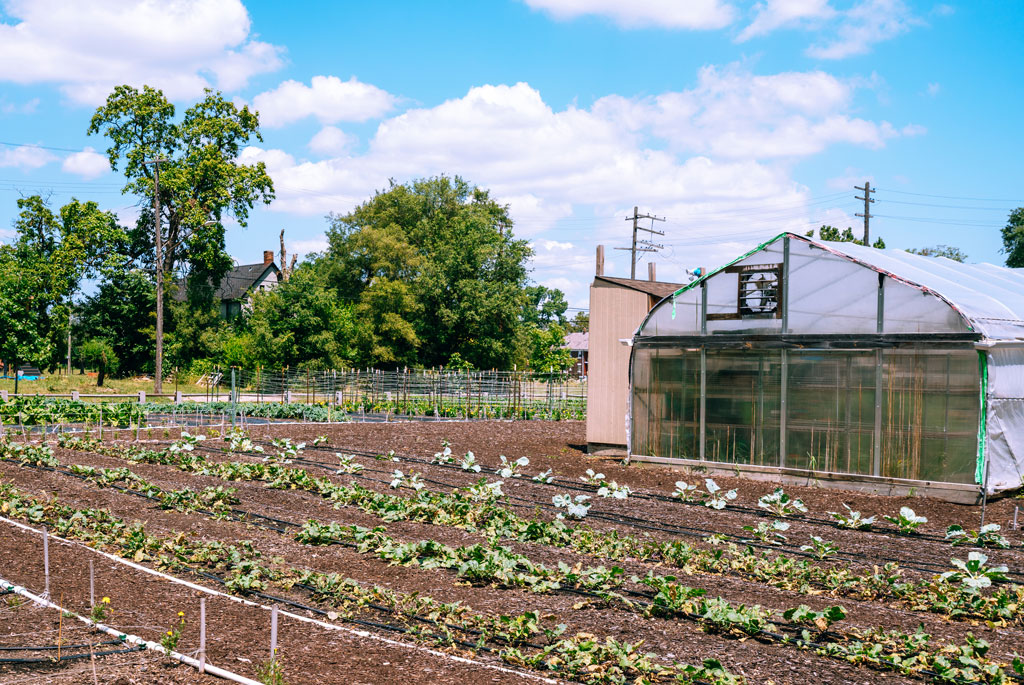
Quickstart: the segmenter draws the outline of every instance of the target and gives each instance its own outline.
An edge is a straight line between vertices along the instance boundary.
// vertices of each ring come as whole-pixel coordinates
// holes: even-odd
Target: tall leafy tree
[[[533,252],[525,241],[514,239],[508,208],[494,201],[487,192],[457,177],[440,176],[402,185],[395,183],[346,215],[330,217],[328,260],[332,281],[340,292],[356,298],[360,324],[356,339],[360,357],[370,363],[402,365],[415,361],[430,366],[445,364],[455,353],[477,368],[510,368],[518,356],[522,313],[526,304],[527,261]]]
[[[526,286],[525,295],[527,300],[523,316],[523,322],[544,328],[553,322],[564,326],[566,322],[565,313],[568,307],[563,292],[556,288],[552,289],[541,285]]]
[[[835,242],[848,242],[860,245],[864,244],[863,239],[856,238],[851,227],[841,230],[836,227],[829,225],[822,225],[818,230],[818,236],[820,240]],[[880,236],[871,246],[878,249],[885,249],[886,245],[883,239]],[[813,229],[805,233],[809,237],[814,237],[814,231]]]
[[[37,362],[47,365],[57,365],[62,341],[67,333],[71,302],[83,279],[107,273],[123,266],[126,235],[113,213],[100,210],[96,202],[81,202],[74,199],[54,213],[40,195],[18,199],[19,215],[13,225],[18,236],[11,246],[11,256],[23,269],[35,272],[39,278],[31,303],[32,316],[37,320],[33,325],[47,341],[47,349],[52,353]]]
[[[159,90],[146,86],[141,90],[125,85],[116,87],[92,118],[88,134],[102,134],[112,143],[106,152],[113,170],[122,165],[126,181],[123,192],[139,196],[145,206],[151,201],[158,184],[162,250],[158,273],[162,271],[168,279],[180,274],[188,277],[190,299],[207,309],[214,287],[232,266],[225,248],[224,220],[230,217],[245,227],[251,209],[258,201],[269,203],[274,198],[273,184],[263,163],[245,164],[239,161],[243,148],[252,139],[261,140],[257,113],[226,100],[221,93],[207,90],[202,100],[186,110],[180,121],[175,118],[175,108]],[[131,235],[134,255],[150,265],[155,264],[156,248],[153,212],[142,211]],[[162,282],[157,284],[157,365],[159,371],[162,334]],[[155,383],[159,392],[161,381],[159,372]],[[159,184],[155,161],[159,159]]]
[[[154,327],[155,288],[152,279],[140,269],[114,271],[102,282],[96,292],[89,297],[77,308],[79,321],[80,339],[98,339],[107,341],[113,352],[113,358],[119,359],[118,372],[125,374],[135,374],[152,371],[152,354]]]
[[[1018,207],[1010,213],[1006,226],[1002,229],[1003,253],[1007,255],[1006,260],[1006,265],[1013,268],[1024,268],[1024,207]]]
[[[42,320],[37,316],[38,300],[45,287],[45,276],[40,264],[36,263],[27,264],[19,259],[13,246],[0,244],[0,332],[0,361],[15,373],[21,363],[41,364],[51,355],[53,348],[52,340],[46,335]]]

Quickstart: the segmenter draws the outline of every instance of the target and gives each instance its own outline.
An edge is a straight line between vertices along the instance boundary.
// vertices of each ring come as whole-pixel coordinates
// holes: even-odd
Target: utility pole
[[[631,252],[631,279],[635,280],[636,276],[636,256],[638,252],[655,252],[660,249],[664,246],[647,240],[637,240],[637,230],[647,231],[653,235],[664,236],[664,232],[653,230],[653,221],[660,221],[664,222],[666,218],[660,218],[653,215],[638,213],[638,207],[634,206],[633,217],[626,217],[626,221],[632,221],[632,243],[631,247],[616,247],[615,250],[627,250]],[[651,228],[642,227],[638,225],[639,219],[652,219],[652,224]]]
[[[869,209],[870,204],[876,201],[870,197],[876,190],[871,189],[869,181],[865,181],[864,187],[859,187],[855,186],[855,190],[860,190],[864,192],[864,197],[855,196],[855,199],[864,200],[864,212],[855,214],[854,216],[863,217],[864,230],[863,237],[863,242],[865,246],[870,247],[869,236],[869,220],[871,217]]]
[[[163,330],[163,309],[164,281],[162,246],[162,236],[159,193],[159,164],[169,160],[158,157],[144,162],[144,164],[154,164],[154,192],[153,197],[154,219],[155,254],[156,306],[156,336],[154,394],[158,395],[162,393]]]

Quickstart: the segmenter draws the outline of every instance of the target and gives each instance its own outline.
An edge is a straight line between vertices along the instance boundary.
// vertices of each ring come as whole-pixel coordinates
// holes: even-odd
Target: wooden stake
[[[44,589],[44,596],[49,598],[50,582],[48,546],[48,530],[44,525],[43,530],[43,543],[44,565],[44,580],[45,584]]]
[[[90,595],[90,610],[95,606],[95,586],[94,567],[94,563],[91,558],[89,561]]]
[[[206,607],[205,598],[200,598],[200,634],[199,659],[199,673],[205,673],[206,653]]]
[[[276,659],[277,639],[278,615],[278,606],[274,605],[272,609],[271,620],[270,658],[272,662]]]

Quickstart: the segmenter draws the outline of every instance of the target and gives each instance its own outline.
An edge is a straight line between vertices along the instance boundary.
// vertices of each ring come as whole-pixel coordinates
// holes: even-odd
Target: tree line
[[[515,237],[508,207],[462,178],[443,175],[404,183],[393,182],[351,211],[327,216],[328,249],[303,259],[276,288],[250,293],[240,316],[225,321],[214,292],[234,265],[225,245],[225,224],[230,220],[244,227],[254,205],[274,199],[273,182],[262,162],[246,164],[239,157],[247,143],[261,140],[258,114],[211,91],[180,116],[159,89],[118,86],[93,116],[87,132],[107,138],[109,163],[125,175],[124,193],[139,198],[139,215],[133,226],[122,226],[115,214],[77,199],[55,209],[40,195],[19,199],[14,241],[0,247],[0,360],[9,365],[28,363],[53,370],[66,364],[68,332],[73,336],[72,362],[107,374],[130,375],[153,372],[156,300],[154,274],[157,260],[153,195],[159,187],[161,261],[166,281],[165,368],[197,373],[216,365],[252,368],[431,367],[567,370],[573,363],[563,344],[565,331],[586,327],[586,314],[569,319],[563,292],[530,282],[531,245]]]

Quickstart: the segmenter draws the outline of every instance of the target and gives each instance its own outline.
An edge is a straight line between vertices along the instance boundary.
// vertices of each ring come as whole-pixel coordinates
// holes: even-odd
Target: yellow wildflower
[[[172,636],[173,634],[173,632],[169,630],[166,634],[169,636]]]
[[[105,604],[109,604],[110,602],[110,598],[106,596],[104,596],[101,601]]]
[[[184,612],[180,611],[178,613],[179,618],[180,617],[184,617]]]

